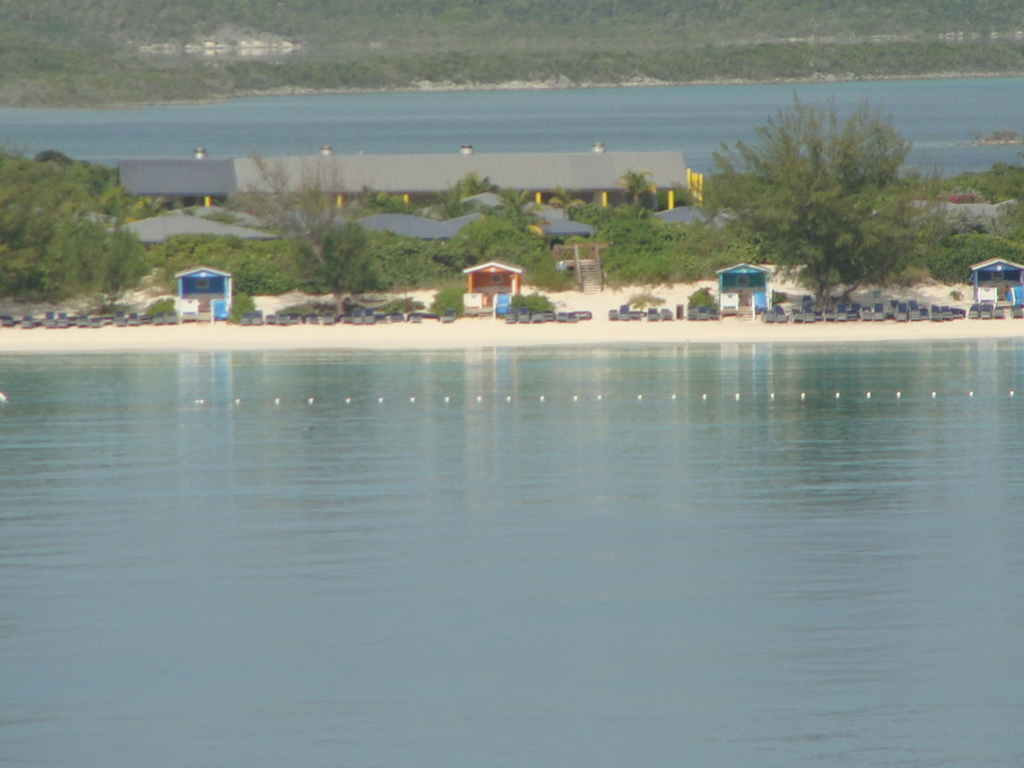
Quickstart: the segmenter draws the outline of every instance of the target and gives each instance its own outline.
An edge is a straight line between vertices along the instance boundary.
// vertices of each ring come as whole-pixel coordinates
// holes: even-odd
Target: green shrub
[[[430,308],[431,312],[438,315],[442,315],[447,310],[452,308],[455,312],[456,316],[461,317],[464,313],[464,307],[463,296],[465,293],[465,287],[461,286],[449,286],[438,291]]]
[[[712,308],[716,306],[715,300],[709,288],[705,287],[693,292],[688,298],[688,307],[703,307]]]
[[[628,301],[629,305],[638,309],[646,309],[649,307],[657,307],[665,304],[665,299],[661,297],[656,296],[649,290],[631,296]]]
[[[379,311],[388,314],[399,312],[406,314],[414,311],[423,310],[426,306],[421,302],[407,297],[390,300],[382,306]]]
[[[653,218],[619,218],[611,220],[594,236],[598,241],[612,244],[602,257],[603,267],[610,282],[624,284],[665,284],[713,278],[717,269],[740,262],[759,260],[755,248],[747,240],[730,230],[718,230],[700,223],[686,224],[667,224]]]
[[[159,313],[171,313],[176,311],[176,303],[174,299],[170,298],[163,298],[155,301],[146,309],[145,314],[151,317]]]
[[[965,282],[970,278],[970,265],[996,258],[1003,259],[1019,263],[1024,261],[1024,245],[996,236],[974,233],[952,235],[927,258],[927,266],[931,274],[935,279],[948,284]]]
[[[298,242],[287,240],[261,241],[244,241],[239,238],[204,235],[189,235],[170,238],[167,242],[156,245],[148,253],[149,265],[157,271],[159,282],[169,287],[173,284],[175,273],[201,265],[231,272],[236,291],[252,295],[276,295],[303,287],[303,278],[299,265]]]
[[[521,309],[525,309],[532,313],[537,312],[545,312],[554,310],[554,306],[548,297],[539,293],[535,292],[529,295],[519,294],[512,297],[511,302],[511,308],[517,311]]]
[[[784,292],[778,291],[772,291],[772,301],[773,305],[776,305],[786,303],[789,299],[788,295]]]
[[[255,302],[252,297],[245,293],[237,293],[233,296],[231,312],[229,318],[229,322],[236,323],[240,322],[242,315],[256,310]]]

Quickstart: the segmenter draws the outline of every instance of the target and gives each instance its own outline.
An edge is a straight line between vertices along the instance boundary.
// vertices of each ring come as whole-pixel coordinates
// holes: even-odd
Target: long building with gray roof
[[[352,195],[366,188],[419,197],[451,187],[468,174],[474,174],[504,188],[548,192],[558,187],[581,192],[618,191],[620,179],[627,171],[648,172],[658,188],[686,187],[688,178],[682,152],[585,152],[581,153],[512,153],[492,154],[456,153],[441,155],[323,155],[269,158],[124,160],[119,163],[120,183],[135,195],[201,198],[205,196],[223,197],[239,191],[271,191],[282,183],[290,189],[312,186],[334,194]]]

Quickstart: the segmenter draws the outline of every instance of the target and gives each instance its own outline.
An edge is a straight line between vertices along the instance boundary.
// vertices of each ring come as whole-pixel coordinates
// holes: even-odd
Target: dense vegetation
[[[713,42],[795,36],[899,34],[963,30],[976,33],[1010,29],[1021,23],[1020,5],[1009,0],[960,0],[954,3],[929,0],[565,0],[556,4],[539,0],[301,0],[285,3],[269,0],[35,0],[31,3],[4,3],[3,25],[20,35],[64,43],[73,39],[94,45],[115,42],[185,40],[230,24],[324,44],[329,41],[392,40],[407,45],[478,39],[568,38],[570,42],[586,39],[681,35]],[[408,39],[410,31],[423,40]]]
[[[748,80],[765,81],[816,78],[872,78],[918,76],[940,73],[1024,73],[1024,45],[1006,42],[953,45],[938,43],[912,43],[840,45],[768,44],[736,46],[656,47],[627,50],[597,46],[579,52],[566,47],[556,51],[508,50],[441,52],[401,52],[329,59],[305,57],[279,62],[237,61],[153,60],[73,49],[15,39],[0,32],[0,106],[87,106],[215,99],[248,93],[299,89],[328,90],[415,88],[420,81],[473,85],[518,81],[553,81],[563,86],[644,81],[685,82]]]
[[[830,123],[827,115],[797,106],[794,114],[781,116],[761,130],[765,146],[747,149],[749,165],[723,163],[722,172],[708,181],[709,197],[729,206],[738,217],[723,227],[703,223],[667,224],[650,214],[655,201],[638,193],[637,202],[609,208],[582,203],[564,190],[556,196],[571,218],[595,226],[594,240],[611,244],[602,257],[609,284],[661,284],[712,278],[717,268],[745,260],[818,265],[804,274],[823,297],[841,284],[890,280],[908,283],[930,276],[947,283],[964,281],[970,264],[996,257],[1024,263],[1024,206],[1009,206],[999,219],[950,217],[906,205],[909,200],[969,199],[980,202],[1024,198],[1024,165],[997,164],[987,171],[942,180],[900,177],[893,171],[905,145],[866,111],[847,125]],[[339,296],[367,291],[401,292],[426,287],[460,286],[462,268],[493,259],[523,265],[528,284],[550,291],[571,287],[571,276],[557,269],[548,240],[538,233],[536,208],[516,190],[498,190],[506,205],[463,227],[451,240],[428,241],[350,226],[350,218],[399,205],[400,201],[371,190],[340,217],[331,200],[284,202],[307,205],[304,229],[277,226],[281,239],[267,242],[205,236],[179,236],[145,251],[121,223],[155,213],[151,202],[133,198],[117,185],[111,169],[73,161],[56,152],[44,152],[33,159],[0,152],[0,297],[36,302],[80,299],[94,307],[111,306],[145,281],[170,290],[174,273],[201,264],[232,271],[239,295],[279,294],[294,290]],[[806,146],[817,146],[823,162],[814,165],[766,152],[774,146],[786,146],[798,128]],[[465,193],[486,186],[486,180],[466,178],[457,189]],[[461,304],[461,287],[444,294],[451,305]],[[329,210],[321,226],[309,211]],[[644,188],[643,174],[633,174],[637,191]],[[882,247],[881,269],[870,263]],[[451,190],[437,193],[439,202],[453,196]],[[444,217],[446,207],[437,205],[433,214]],[[863,153],[865,141],[879,153]],[[244,195],[232,204],[245,208]],[[877,175],[863,183],[866,171]]]
[[[413,87],[420,81],[483,84],[521,80],[557,80],[564,84],[612,83],[651,79],[675,82],[742,79],[765,80],[819,77],[868,78],[955,72],[1024,72],[1024,48],[1012,33],[1024,27],[1021,5],[1007,0],[828,0],[569,0],[557,4],[536,0],[368,0],[278,2],[270,0],[37,0],[31,3],[0,2],[0,106],[89,106],[121,103],[208,99],[273,89],[371,89]],[[282,38],[302,45],[301,51],[279,59],[186,56],[183,44],[222,36],[227,27],[235,37]],[[141,47],[153,44],[177,45],[173,55],[142,54]],[[938,42],[938,33],[952,34],[954,42]]]

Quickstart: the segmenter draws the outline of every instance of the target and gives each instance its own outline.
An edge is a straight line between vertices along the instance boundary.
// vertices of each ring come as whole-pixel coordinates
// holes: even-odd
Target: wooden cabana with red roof
[[[515,295],[520,293],[522,275],[524,268],[496,261],[492,261],[464,269],[467,280],[467,294],[464,300],[466,309],[471,310],[475,309],[483,313],[493,312],[495,307],[495,297],[502,294]]]

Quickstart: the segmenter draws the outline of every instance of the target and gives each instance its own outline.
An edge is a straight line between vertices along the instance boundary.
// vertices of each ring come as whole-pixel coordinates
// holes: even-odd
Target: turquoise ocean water
[[[720,144],[754,140],[754,129],[781,108],[792,107],[794,95],[810,105],[848,111],[863,102],[892,115],[896,126],[915,145],[909,163],[924,172],[954,173],[988,168],[993,162],[1019,162],[1020,147],[962,147],[973,132],[1024,131],[1024,77],[772,85],[738,85],[538,91],[361,94],[246,98],[215,104],[115,110],[0,109],[0,141],[31,154],[53,148],[79,159],[109,162],[132,157],[189,157],[196,146],[206,147],[210,157],[310,154],[329,143],[339,153],[451,153],[467,142],[481,152],[587,152],[594,141],[603,141],[610,151],[655,150],[683,151],[688,166],[704,173],[712,169],[712,153]]]
[[[834,346],[745,345],[403,353],[249,353],[0,357],[0,494],[0,764],[7,766],[725,766],[1019,766],[1024,760],[1024,480],[1024,341]]]

